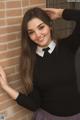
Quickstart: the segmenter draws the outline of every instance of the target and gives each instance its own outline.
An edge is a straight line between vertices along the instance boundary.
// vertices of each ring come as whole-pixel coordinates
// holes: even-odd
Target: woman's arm
[[[50,17],[50,18],[54,20],[55,19],[57,19],[62,18],[66,20],[71,20],[76,22],[76,24],[75,28],[72,33],[74,33],[71,35],[77,36],[78,35],[79,36],[78,39],[80,36],[80,10],[76,9],[63,9],[59,8],[61,9],[51,8],[46,8],[43,10],[45,10]]]
[[[39,109],[40,103],[40,96],[38,91],[36,87],[34,85],[34,89],[28,96],[24,94],[17,91],[11,87],[10,86],[7,80],[7,78],[5,73],[2,67],[0,65],[0,85],[3,90],[13,99],[20,105],[30,110],[35,111],[38,107]]]
[[[79,9],[75,10],[77,9],[62,9],[50,8],[46,8],[45,10],[50,17],[50,18],[54,20],[55,19],[62,18],[69,21],[70,20],[71,21],[75,21],[76,24],[74,29],[72,33],[73,34],[69,34],[71,35],[66,38],[68,44],[68,39],[71,39],[69,40],[70,48],[72,45],[73,49],[77,50],[76,49],[80,46],[80,10]]]
[[[55,19],[63,18],[67,20],[69,20],[80,21],[80,10],[76,9],[68,9],[54,8],[46,8],[43,10],[45,10],[48,15],[49,15],[52,20],[57,20]]]

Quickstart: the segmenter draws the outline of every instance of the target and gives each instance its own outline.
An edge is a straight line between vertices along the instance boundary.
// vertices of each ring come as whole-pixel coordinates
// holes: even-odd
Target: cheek
[[[51,29],[47,28],[42,32],[46,35],[50,34],[50,30]]]
[[[30,36],[30,39],[33,41],[37,40],[36,39],[36,38],[35,34],[34,34]]]

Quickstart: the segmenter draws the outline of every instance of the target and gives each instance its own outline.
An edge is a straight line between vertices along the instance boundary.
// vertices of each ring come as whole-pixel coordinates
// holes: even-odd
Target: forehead
[[[38,18],[34,18],[29,21],[27,27],[28,25],[28,29],[32,29],[38,26],[43,23],[45,23],[43,21]]]

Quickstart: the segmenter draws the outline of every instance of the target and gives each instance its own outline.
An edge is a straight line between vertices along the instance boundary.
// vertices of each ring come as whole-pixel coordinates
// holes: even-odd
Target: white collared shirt
[[[53,41],[51,41],[49,45],[47,47],[51,48],[47,51],[51,54],[52,53],[56,45],[57,44]],[[36,54],[37,54],[42,57],[44,56],[44,52],[42,47],[38,46],[37,47]]]

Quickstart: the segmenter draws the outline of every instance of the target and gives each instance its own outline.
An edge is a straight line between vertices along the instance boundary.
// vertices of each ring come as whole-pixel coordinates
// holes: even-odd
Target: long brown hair
[[[27,11],[24,15],[22,23],[21,36],[21,43],[22,49],[20,63],[20,71],[22,80],[24,81],[27,92],[28,93],[32,90],[33,86],[33,81],[32,83],[33,79],[33,74],[34,68],[36,57],[36,50],[37,46],[30,38],[28,34],[27,26],[29,21],[34,18],[37,18],[41,20],[49,26],[51,26],[51,20],[50,18],[45,11],[40,8],[36,7],[34,8],[32,8]]]

